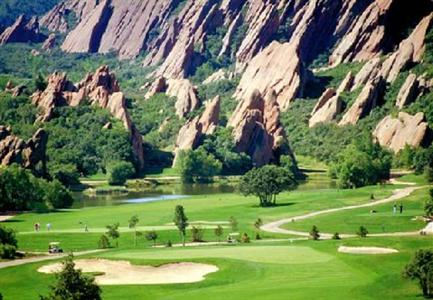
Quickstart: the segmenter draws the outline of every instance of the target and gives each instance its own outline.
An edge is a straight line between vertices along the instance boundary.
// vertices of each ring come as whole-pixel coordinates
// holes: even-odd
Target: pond
[[[92,195],[81,192],[75,192],[74,195],[75,200],[73,208],[80,208],[96,206],[105,206],[122,205],[134,203],[142,203],[158,201],[164,201],[185,198],[195,195],[204,195],[230,193],[236,192],[236,183],[193,184],[188,184],[173,183],[164,185],[152,186],[139,191],[131,191],[127,193],[121,192],[114,192],[102,194],[96,194]],[[335,188],[335,182],[330,180],[326,173],[322,172],[313,172],[308,174],[308,179],[299,183],[298,190],[317,190]]]

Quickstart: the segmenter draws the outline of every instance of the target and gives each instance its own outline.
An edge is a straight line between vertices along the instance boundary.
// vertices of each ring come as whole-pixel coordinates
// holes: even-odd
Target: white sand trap
[[[353,247],[341,246],[338,248],[338,252],[344,253],[357,254],[365,254],[369,255],[380,254],[389,254],[398,253],[398,250],[390,248],[372,247]]]
[[[218,271],[217,266],[198,263],[190,263],[186,262],[167,264],[158,267],[148,266],[132,265],[127,261],[117,261],[101,259],[83,259],[75,261],[76,269],[80,269],[86,273],[104,273],[95,277],[96,283],[102,285],[126,285],[135,284],[139,285],[144,284],[165,284],[188,283],[198,282],[204,280],[207,274]],[[44,266],[38,269],[38,272],[45,273],[54,273],[59,272],[62,268],[61,262]]]

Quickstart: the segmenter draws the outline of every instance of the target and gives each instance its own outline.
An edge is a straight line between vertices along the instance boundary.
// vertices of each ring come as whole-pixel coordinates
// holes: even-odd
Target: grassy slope
[[[295,223],[287,224],[284,228],[309,231],[313,225],[317,225],[320,231],[330,233],[336,232],[343,233],[356,233],[360,225],[365,226],[370,233],[397,232],[415,231],[421,229],[425,226],[425,222],[412,220],[415,216],[420,216],[424,214],[424,199],[428,199],[428,188],[413,192],[413,194],[401,201],[396,202],[396,205],[403,204],[404,210],[402,214],[398,213],[394,215],[392,211],[393,202],[373,207],[375,208],[363,208],[322,215],[314,218],[301,221]],[[373,209],[378,213],[369,213]]]
[[[47,214],[38,214],[34,213],[19,215],[6,224],[22,233],[18,235],[20,247],[25,250],[45,250],[49,241],[58,241],[62,243],[65,250],[79,250],[95,248],[98,238],[104,230],[105,225],[119,222],[122,230],[126,230],[128,220],[132,215],[137,214],[140,220],[139,226],[153,226],[162,225],[172,222],[175,204],[183,204],[190,221],[227,221],[231,216],[235,216],[239,222],[239,232],[247,232],[252,237],[254,233],[253,222],[260,217],[265,222],[301,214],[320,209],[363,203],[369,200],[370,195],[374,193],[378,199],[390,195],[394,186],[385,185],[362,188],[357,190],[341,190],[297,191],[280,195],[278,199],[279,206],[271,208],[261,208],[257,206],[257,200],[252,197],[243,197],[237,194],[222,194],[202,196],[195,196],[187,199],[141,204],[134,204],[106,207],[96,207],[77,210],[70,210]],[[180,240],[177,231],[160,231],[160,241],[164,242],[170,239],[175,242]],[[128,247],[132,238],[132,232],[122,234],[120,242],[122,247]],[[33,225],[36,221],[42,225],[43,231],[38,233],[33,232]],[[44,231],[46,223],[52,223],[52,232]],[[82,232],[84,224],[88,225],[90,233]],[[210,240],[215,239],[210,231],[205,239]],[[278,235],[265,234],[265,236],[277,237]]]
[[[160,264],[164,262],[183,261],[195,261],[216,264],[221,271],[208,275],[206,281],[191,284],[137,286],[103,286],[103,299],[121,299],[127,295],[132,299],[280,299],[288,298],[297,299],[414,299],[418,292],[416,284],[402,279],[400,273],[415,248],[429,246],[431,242],[428,238],[416,238],[397,239],[365,239],[362,244],[393,246],[400,250],[400,254],[371,256],[339,254],[335,251],[340,244],[357,244],[358,240],[310,242],[300,242],[292,245],[285,243],[259,246],[253,245],[244,245],[220,247],[208,247],[196,249],[176,249],[121,251],[112,251],[100,254],[101,257],[116,259],[127,259],[137,264]],[[46,293],[48,284],[53,281],[53,275],[38,274],[36,269],[47,262],[0,270],[0,285],[6,299],[35,299],[39,293]]]

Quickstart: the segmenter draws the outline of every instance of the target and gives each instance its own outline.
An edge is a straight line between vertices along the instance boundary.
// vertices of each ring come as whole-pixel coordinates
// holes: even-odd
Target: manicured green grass
[[[135,264],[145,264],[158,265],[169,262],[184,261],[200,262],[214,264],[218,267],[220,271],[208,275],[204,281],[190,284],[102,286],[103,299],[186,299],[342,299],[416,299],[420,294],[415,282],[407,281],[401,277],[401,272],[416,248],[430,247],[432,238],[423,237],[400,239],[354,239],[343,241],[309,241],[292,243],[277,243],[269,245],[246,245],[205,247],[190,249],[174,248],[170,249],[116,250],[92,256],[101,258],[128,260]],[[36,299],[39,294],[46,294],[48,285],[55,279],[53,275],[40,274],[36,270],[41,266],[52,262],[43,262],[0,270],[0,286],[5,299]],[[341,254],[336,251],[341,244],[358,245],[391,246],[400,250],[398,254],[373,256]]]
[[[281,194],[278,198],[278,207],[262,208],[258,207],[258,200],[253,197],[246,197],[236,194],[221,194],[201,196],[194,196],[190,198],[170,201],[102,207],[94,207],[75,210],[67,210],[46,214],[40,214],[32,213],[20,215],[7,222],[6,225],[18,231],[18,240],[21,250],[35,250],[46,249],[46,242],[53,240],[63,242],[65,250],[80,249],[91,249],[95,248],[97,240],[108,224],[120,222],[122,236],[127,236],[124,231],[128,226],[128,220],[133,215],[138,215],[140,221],[139,226],[158,226],[171,223],[173,219],[174,208],[178,204],[184,205],[189,221],[211,221],[216,222],[227,221],[232,215],[239,221],[239,232],[247,232],[252,238],[255,234],[254,221],[259,218],[266,222],[297,215],[321,209],[368,202],[371,194],[375,193],[377,199],[389,196],[395,187],[389,185],[368,187],[355,190],[338,190],[334,189],[315,191],[297,191]],[[175,230],[159,232],[163,241],[170,239],[174,242],[180,242],[179,236]],[[32,226],[36,223],[41,223],[43,232],[47,223],[52,224],[52,232],[35,233]],[[282,235],[263,233],[262,237],[286,237]],[[216,240],[211,231],[205,239],[209,240]],[[84,224],[88,225],[91,234],[84,233]],[[69,241],[71,232],[75,234],[73,240]],[[121,242],[120,246],[124,248],[125,243]],[[99,233],[91,235],[92,231]]]
[[[423,174],[419,175],[418,175],[411,173],[398,178],[399,181],[416,183],[417,184],[421,185],[425,185],[429,184],[426,178]]]
[[[355,234],[361,225],[365,226],[370,233],[402,232],[411,231],[416,231],[422,229],[426,224],[422,221],[413,219],[424,214],[424,201],[429,197],[427,188],[416,191],[412,194],[404,199],[395,203],[398,207],[402,202],[404,210],[402,214],[399,213],[399,206],[395,215],[393,212],[393,207],[394,203],[389,203],[366,208],[362,208],[321,215],[313,218],[287,224],[284,227],[288,229],[294,229],[296,230],[309,231],[315,224],[321,232],[334,233],[334,232]],[[377,213],[371,213],[373,209]]]

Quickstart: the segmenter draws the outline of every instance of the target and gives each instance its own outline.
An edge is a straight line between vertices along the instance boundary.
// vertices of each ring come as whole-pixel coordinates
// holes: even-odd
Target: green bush
[[[360,226],[359,230],[357,231],[357,235],[360,237],[364,238],[367,237],[368,232],[369,233],[367,229],[368,228],[363,227],[365,226]]]
[[[329,172],[331,177],[338,179],[339,186],[343,188],[356,188],[377,183],[387,178],[388,180],[391,166],[391,156],[389,152],[385,151],[378,145],[373,143],[371,137],[367,136],[366,138],[358,140],[346,147],[346,149],[339,154],[336,162],[331,165]]]
[[[241,237],[241,242],[244,243],[250,243],[250,238],[247,233],[243,233],[243,235]]]
[[[183,150],[179,152],[176,165],[183,181],[187,183],[204,183],[211,182],[215,176],[221,173],[222,165],[212,154],[208,154],[204,149],[200,148],[196,150]]]
[[[17,250],[15,246],[7,244],[0,244],[0,258],[5,259],[11,259],[15,258],[16,254],[16,250]]]
[[[108,237],[104,234],[102,234],[98,242],[98,248],[101,249],[105,249],[110,248],[110,242]]]
[[[194,226],[191,228],[192,242],[204,242],[203,238],[204,232],[204,230],[200,227]]]
[[[45,202],[52,206],[54,209],[67,208],[72,206],[74,200],[69,190],[64,187],[58,180],[53,180],[55,181],[45,183],[44,185],[45,197],[44,195]]]
[[[310,236],[312,240],[319,240],[320,236],[320,233],[317,227],[317,226],[314,225],[309,233]]]
[[[135,170],[132,164],[128,162],[115,162],[109,169],[109,176],[108,183],[111,185],[121,185],[125,184],[126,180],[130,178],[134,175],[135,171]]]

